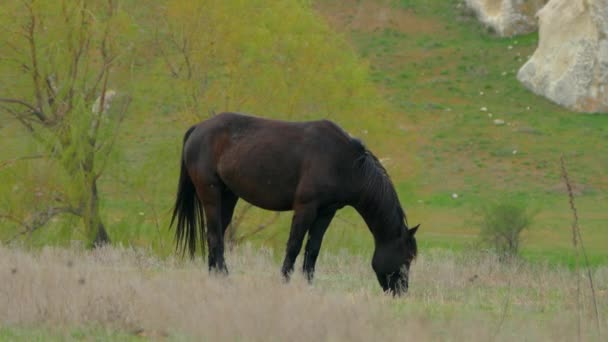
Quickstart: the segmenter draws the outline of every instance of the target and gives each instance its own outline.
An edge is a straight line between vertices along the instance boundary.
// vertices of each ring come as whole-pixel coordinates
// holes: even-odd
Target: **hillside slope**
[[[120,4],[121,29],[129,34],[128,44],[110,79],[110,86],[133,97],[129,112],[116,137],[116,148],[99,180],[103,218],[114,242],[128,245],[145,246],[161,254],[172,254],[172,232],[167,228],[175,193],[183,132],[192,124],[221,111],[237,111],[290,120],[330,118],[364,141],[384,163],[394,182],[411,224],[421,223],[420,244],[423,250],[432,247],[469,248],[477,244],[477,212],[485,203],[507,197],[527,202],[538,214],[523,243],[527,255],[572,260],[569,226],[572,219],[558,161],[563,154],[575,187],[577,208],[588,249],[596,262],[607,261],[608,183],[608,116],[573,114],[525,90],[514,76],[538,43],[535,34],[503,40],[488,33],[454,0],[318,0],[307,2],[153,0],[144,8],[131,1]],[[57,217],[44,228],[24,235],[21,221],[34,220],[38,209],[43,212],[58,191],[72,185],[56,159],[41,161],[49,152],[6,111],[0,111],[0,171],[2,202],[0,240],[21,240],[33,245],[66,244],[83,239],[81,223],[72,216]],[[239,204],[234,219],[239,224],[237,237],[282,251],[288,234],[291,214],[277,216]],[[363,222],[353,209],[344,209],[334,218],[323,248],[370,254],[373,242]],[[37,3],[51,30],[38,25],[44,69],[65,68],[60,58],[69,48],[60,44],[63,27],[61,3]],[[26,49],[1,50],[0,96],[24,99],[33,98],[28,86],[33,80],[24,77],[19,61],[27,60]],[[0,18],[14,27],[27,27],[28,17],[21,1],[9,1],[0,11]],[[7,30],[0,33],[0,42],[14,47],[27,46],[19,32]],[[65,2],[75,6],[83,2]]]
[[[570,242],[569,230],[572,218],[558,160],[564,156],[570,176],[575,184],[576,201],[587,242],[606,258],[600,247],[608,242],[608,234],[605,225],[608,220],[608,178],[604,175],[608,166],[608,115],[583,115],[570,112],[528,92],[516,79],[516,72],[537,45],[537,34],[508,38],[499,38],[486,31],[464,8],[461,1],[420,0],[385,1],[381,0],[347,1],[319,0],[314,2],[316,10],[336,30],[343,33],[362,56],[370,61],[375,83],[403,117],[398,123],[408,135],[414,137],[417,177],[411,183],[401,184],[401,195],[410,212],[422,225],[427,238],[439,244],[461,245],[471,242],[476,230],[473,220],[477,209],[488,201],[510,196],[524,200],[540,212],[525,241],[527,247],[538,252],[555,248],[565,251]]]

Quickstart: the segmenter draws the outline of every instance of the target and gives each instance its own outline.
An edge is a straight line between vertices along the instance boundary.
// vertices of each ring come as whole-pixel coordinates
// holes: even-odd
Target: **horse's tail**
[[[183,142],[181,161],[181,168],[175,204],[171,220],[170,227],[172,227],[177,217],[177,222],[175,235],[176,245],[176,250],[180,251],[184,255],[187,248],[192,259],[196,251],[197,239],[199,234],[200,238],[201,249],[204,254],[205,247],[205,225],[203,215],[203,209],[196,192],[194,184],[187,171],[184,156],[185,143],[195,128],[193,125],[185,134]],[[200,235],[197,231],[197,227],[199,231]]]

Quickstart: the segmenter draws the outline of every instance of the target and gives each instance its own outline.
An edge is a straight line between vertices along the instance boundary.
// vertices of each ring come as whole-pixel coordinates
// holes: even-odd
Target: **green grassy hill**
[[[315,1],[315,8],[333,28],[346,36],[362,57],[369,60],[374,82],[402,116],[397,125],[414,140],[415,171],[408,165],[389,164],[389,169],[397,175],[402,201],[406,204],[411,220],[422,223],[420,241],[431,246],[467,247],[476,235],[475,212],[486,202],[511,196],[525,201],[539,212],[524,241],[525,253],[543,258],[568,258],[572,217],[559,163],[560,156],[564,156],[570,176],[575,185],[576,202],[584,239],[597,260],[608,260],[604,247],[608,241],[608,202],[606,196],[608,181],[604,171],[608,168],[608,116],[573,113],[529,92],[516,80],[516,73],[535,49],[538,41],[537,34],[507,38],[499,38],[486,31],[476,20],[465,12],[460,1],[416,0],[390,1],[321,1]],[[392,145],[391,154],[396,155],[402,151],[400,146]],[[505,125],[494,125],[494,119],[504,120]],[[450,196],[458,193],[457,200]]]
[[[411,223],[422,223],[418,239],[422,249],[438,247],[459,250],[477,245],[477,212],[485,203],[510,196],[527,203],[539,213],[523,242],[524,254],[533,259],[571,263],[570,228],[572,219],[558,161],[563,154],[576,190],[576,203],[586,247],[594,263],[607,263],[608,181],[608,116],[577,114],[563,109],[525,90],[515,78],[516,72],[534,50],[538,39],[535,34],[510,38],[495,38],[463,11],[458,0],[353,1],[317,0],[309,2],[173,1],[170,5],[158,0],[144,8],[128,1],[123,3],[124,21],[130,23],[129,57],[113,76],[113,86],[130,93],[134,100],[116,142],[117,149],[100,181],[103,217],[115,243],[150,248],[161,254],[172,253],[173,238],[167,227],[175,192],[182,135],[192,123],[223,110],[241,111],[263,116],[295,120],[330,118],[364,141],[383,161],[393,179]],[[0,171],[3,207],[16,216],[27,216],[38,187],[61,188],[66,177],[51,178],[37,160],[10,161],[40,152],[40,148],[10,116],[2,113],[0,125],[2,143]],[[238,236],[247,236],[248,241],[283,251],[291,215],[283,212],[276,220],[273,214],[241,205],[237,208]],[[336,216],[324,242],[325,250],[371,253],[372,240],[362,220],[349,208]],[[78,219],[63,217],[22,239],[34,245],[68,244],[83,237]],[[3,58],[0,67],[7,82],[0,82],[0,93],[17,92],[26,84],[18,81],[19,70]],[[2,220],[0,238],[7,241],[22,229],[9,220]],[[0,38],[15,39],[8,30]],[[494,119],[504,120],[505,125],[494,125]],[[248,236],[259,227],[265,227],[261,232]]]

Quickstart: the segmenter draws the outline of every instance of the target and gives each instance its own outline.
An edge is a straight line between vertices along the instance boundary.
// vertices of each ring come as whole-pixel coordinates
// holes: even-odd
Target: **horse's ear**
[[[420,225],[419,223],[418,225],[417,225],[414,227],[410,229],[409,228],[409,232],[410,236],[413,236],[417,231]]]

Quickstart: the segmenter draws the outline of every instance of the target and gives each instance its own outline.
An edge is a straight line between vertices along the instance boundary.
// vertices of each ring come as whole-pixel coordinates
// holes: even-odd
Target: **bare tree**
[[[10,88],[0,88],[0,110],[21,124],[32,137],[43,146],[47,153],[44,157],[54,160],[76,185],[77,195],[58,194],[42,213],[28,215],[37,219],[28,222],[15,218],[25,229],[22,233],[28,233],[44,225],[55,215],[70,214],[81,218],[86,229],[87,238],[94,245],[109,243],[109,238],[100,214],[98,183],[113,147],[116,135],[130,102],[127,96],[112,104],[112,118],[107,118],[110,101],[118,93],[108,88],[110,78],[117,65],[120,48],[118,28],[113,26],[118,9],[116,1],[63,0],[55,2],[29,0],[20,2],[16,10],[26,14],[14,19],[15,23],[7,23],[0,43],[10,47],[0,54],[0,58],[13,66],[15,73],[0,75],[0,84],[5,76],[9,80],[18,78],[17,86]]]

